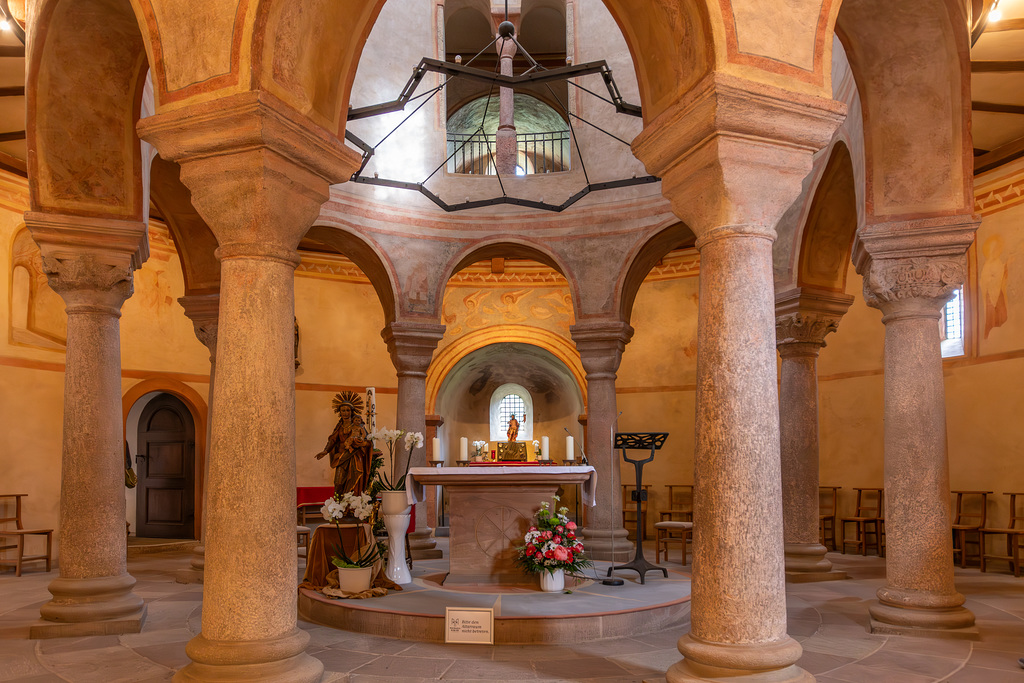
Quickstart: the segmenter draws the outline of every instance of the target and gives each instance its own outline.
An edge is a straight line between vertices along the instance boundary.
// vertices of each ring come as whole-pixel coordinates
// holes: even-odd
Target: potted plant
[[[481,462],[485,460],[489,460],[484,451],[484,447],[488,444],[486,441],[479,440],[471,442],[474,448],[473,461],[476,462]]]
[[[369,435],[372,441],[384,441],[388,450],[388,462],[386,466],[382,455],[378,463],[376,457],[372,470],[374,476],[371,493],[380,495],[382,502],[382,513],[386,515],[395,514],[408,514],[409,506],[405,495],[406,479],[411,461],[413,450],[422,447],[424,440],[422,433],[407,432],[403,430],[393,430],[383,429]],[[399,441],[403,442],[408,452],[404,469],[399,477],[395,455],[396,445]]]
[[[342,544],[335,545],[335,556],[330,560],[338,570],[337,574],[340,589],[349,592],[361,592],[367,590],[373,577],[374,566],[383,556],[384,543],[371,541],[359,549],[353,558],[347,555]],[[373,498],[367,493],[356,495],[350,492],[337,494],[326,500],[321,509],[322,516],[326,521],[335,524],[341,539],[341,524],[360,523],[368,523],[373,515]]]
[[[592,565],[591,561],[585,557],[583,544],[577,539],[575,532],[577,525],[567,517],[568,507],[561,507],[553,511],[553,506],[545,501],[540,504],[540,508],[535,515],[535,524],[530,527],[524,538],[525,544],[517,548],[516,564],[528,573],[539,573],[542,591],[551,592],[564,591],[564,579],[566,571],[571,575],[577,575],[585,568]],[[553,500],[556,504],[561,499],[554,495]]]

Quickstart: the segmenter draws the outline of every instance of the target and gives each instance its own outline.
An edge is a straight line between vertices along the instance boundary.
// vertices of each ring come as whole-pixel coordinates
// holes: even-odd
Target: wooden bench
[[[1009,497],[1010,508],[1009,519],[1005,527],[999,528],[990,528],[984,527],[980,528],[981,560],[980,570],[986,573],[988,561],[994,559],[1008,561],[1015,576],[1020,577],[1022,565],[1022,550],[1024,550],[1024,510],[1021,510],[1017,499],[1024,500],[1024,492],[1008,492],[1003,494]],[[986,552],[986,536],[1006,535],[1006,555]]]
[[[311,516],[323,522],[320,510],[326,500],[334,495],[334,486],[298,486],[297,491],[297,525],[305,525]]]
[[[16,550],[16,556],[14,560],[0,560],[0,564],[15,566],[15,576],[22,576],[22,567],[25,562],[36,561],[45,561],[47,572],[51,571],[52,551],[52,529],[24,529],[22,521],[22,499],[29,494],[0,494],[0,504],[6,499],[14,499],[15,512],[14,516],[0,518],[0,523],[15,522],[16,527],[12,529],[0,529],[0,538],[4,539],[13,538],[15,543],[6,543],[0,546],[0,551],[12,549]],[[25,537],[34,535],[44,536],[46,540],[46,554],[32,555],[25,555]]]
[[[841,547],[844,554],[848,545],[852,546],[863,555],[867,555],[868,548],[873,545],[880,557],[884,556],[884,489],[880,488],[855,488],[856,494],[856,512],[854,517],[845,517],[841,519],[841,530],[842,534]],[[854,524],[854,536],[852,540],[847,539],[847,524]],[[868,540],[868,536],[873,536],[873,542]]]
[[[992,494],[992,491],[961,491],[951,491],[956,497],[952,524],[954,561],[959,554],[959,567],[966,568],[969,557],[968,545],[977,545],[979,562],[983,550],[981,544],[981,529],[986,527],[987,513],[987,496]],[[975,496],[980,497],[980,505],[972,508],[965,504],[965,496]],[[971,532],[977,533],[977,543],[970,541],[967,535]]]

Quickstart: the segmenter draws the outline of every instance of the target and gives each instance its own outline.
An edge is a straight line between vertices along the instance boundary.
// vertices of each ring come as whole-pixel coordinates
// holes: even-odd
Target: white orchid
[[[415,433],[411,432],[406,433],[404,438],[405,446],[411,450],[422,447],[424,440],[423,434],[418,432]]]
[[[362,521],[368,520],[372,512],[373,502],[370,496],[366,492],[356,496],[349,491],[339,497],[336,496],[326,500],[321,509],[321,513],[325,520],[336,524],[341,522],[344,517],[353,516]]]

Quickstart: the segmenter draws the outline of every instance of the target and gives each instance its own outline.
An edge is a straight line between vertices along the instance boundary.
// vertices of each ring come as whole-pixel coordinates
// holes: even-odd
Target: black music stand
[[[614,447],[620,449],[623,460],[633,464],[636,472],[636,486],[632,494],[632,498],[636,503],[637,535],[636,552],[632,561],[624,565],[608,567],[607,576],[611,576],[613,570],[628,569],[639,572],[641,585],[645,583],[645,575],[647,571],[656,570],[661,570],[667,579],[667,569],[648,562],[644,556],[642,541],[642,531],[644,522],[642,508],[642,503],[647,500],[647,491],[642,488],[642,473],[643,465],[653,460],[655,451],[661,449],[667,438],[668,433],[616,433]],[[650,455],[646,459],[640,460],[629,459],[626,455],[626,450],[650,450]]]

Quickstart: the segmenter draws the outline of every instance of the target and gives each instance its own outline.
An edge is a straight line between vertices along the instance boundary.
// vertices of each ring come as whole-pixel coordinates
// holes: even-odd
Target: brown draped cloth
[[[305,574],[299,587],[320,591],[326,587],[337,587],[337,581],[329,581],[329,575],[336,569],[330,559],[338,554],[337,548],[342,548],[348,557],[358,556],[360,549],[371,543],[372,535],[370,524],[343,524],[339,526],[332,524],[324,524],[316,528],[310,540],[307,557]],[[375,587],[396,590],[402,589],[386,577],[383,570],[383,562],[379,562],[378,570],[371,585]]]

